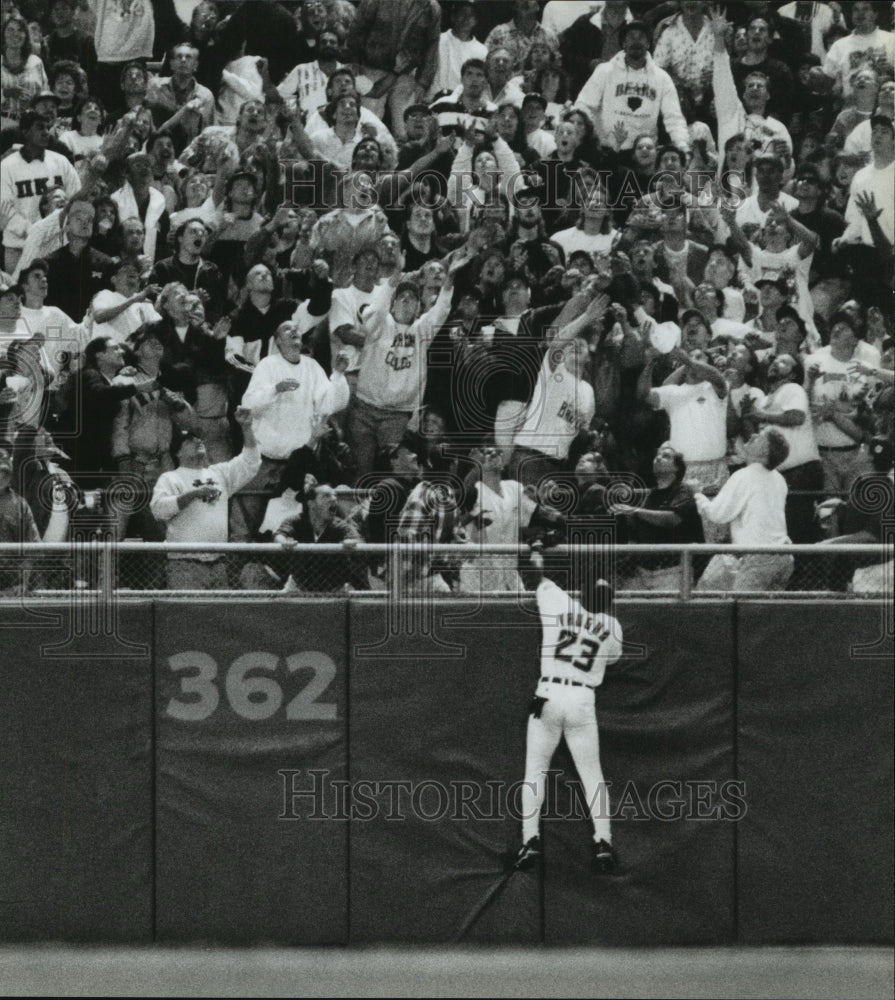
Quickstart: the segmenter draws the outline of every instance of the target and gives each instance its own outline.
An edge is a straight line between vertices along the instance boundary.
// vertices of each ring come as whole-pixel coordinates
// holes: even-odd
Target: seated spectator
[[[211,465],[203,442],[192,434],[182,437],[176,453],[178,467],[161,475],[155,485],[150,505],[152,515],[166,526],[166,540],[170,542],[193,543],[222,543],[229,539],[229,499],[248,483],[257,472],[261,462],[260,453],[252,431],[252,412],[240,406],[234,414],[242,429],[243,451],[228,462]],[[191,553],[170,553],[167,562],[167,582],[169,590],[229,590],[226,558],[219,553]]]
[[[788,457],[789,447],[783,435],[771,427],[753,436],[744,446],[748,465],[733,474],[711,500],[703,493],[697,493],[695,499],[700,515],[716,523],[729,524],[733,545],[789,545],[785,513],[787,482],[776,469]],[[712,557],[696,589],[738,592],[784,590],[793,572],[794,561],[792,556],[751,553],[741,556],[719,554]]]
[[[360,535],[353,525],[339,516],[336,492],[329,484],[316,483],[305,490],[302,514],[284,521],[274,535],[274,541],[288,548],[301,544],[313,544],[342,543],[346,548],[360,540]],[[365,559],[357,556],[316,558],[303,554],[289,560],[290,575],[286,589],[295,589],[305,592],[330,592],[340,590],[370,590]]]

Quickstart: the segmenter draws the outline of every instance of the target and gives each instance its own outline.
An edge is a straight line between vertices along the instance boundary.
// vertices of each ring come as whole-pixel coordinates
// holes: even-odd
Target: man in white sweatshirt
[[[788,458],[789,447],[783,435],[773,428],[766,428],[745,443],[744,450],[748,465],[734,473],[712,500],[703,493],[696,493],[695,498],[700,515],[716,523],[729,524],[733,545],[757,545],[780,546],[789,544],[785,513],[788,484],[776,468]],[[736,592],[784,590],[792,574],[795,560],[789,555],[753,554],[739,556],[720,554],[712,557],[696,589]]]
[[[598,66],[579,92],[576,105],[588,113],[593,121],[600,142],[618,151],[631,149],[638,136],[646,134],[657,140],[660,115],[673,144],[688,153],[691,145],[687,123],[682,113],[676,88],[669,74],[658,66],[649,54],[650,30],[642,21],[631,21],[622,26],[619,32],[622,50],[610,60]]]
[[[279,353],[267,355],[258,362],[242,400],[242,405],[252,411],[255,418],[254,432],[261,450],[261,466],[256,475],[241,493],[234,507],[231,535],[234,541],[252,541],[262,521],[267,502],[281,493],[281,481],[289,458],[294,451],[314,444],[324,431],[327,417],[346,408],[349,401],[349,386],[344,374],[348,361],[348,354],[340,353],[334,361],[332,374],[328,379],[320,364],[302,352],[303,336],[300,326],[290,319],[278,327],[275,340]]]
[[[377,451],[400,440],[411,419],[421,407],[426,385],[428,348],[438,328],[446,322],[451,306],[454,268],[468,258],[459,256],[448,271],[442,288],[433,306],[420,316],[420,291],[415,281],[401,275],[403,255],[396,273],[377,287],[363,313],[364,348],[361,355],[356,394],[349,408],[347,430],[349,442],[356,461],[358,482],[372,471]]]
[[[227,462],[210,465],[203,440],[189,433],[180,444],[178,468],[162,474],[156,482],[149,508],[156,519],[166,524],[166,542],[190,542],[222,543],[228,541],[229,520],[228,515],[230,497],[249,482],[260,468],[261,457],[252,429],[252,412],[240,406],[234,415],[242,427],[244,444],[241,454]],[[168,590],[220,590],[229,588],[226,562],[220,553],[171,553],[167,563]]]

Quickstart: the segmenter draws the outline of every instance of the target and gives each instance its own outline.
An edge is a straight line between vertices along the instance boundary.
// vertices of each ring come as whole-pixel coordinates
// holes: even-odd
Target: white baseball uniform
[[[618,620],[610,615],[589,612],[576,600],[550,580],[543,578],[536,592],[542,627],[541,674],[528,722],[525,779],[522,789],[523,826],[522,841],[526,843],[539,833],[539,820],[546,789],[546,774],[560,738],[564,735],[583,787],[594,828],[594,841],[611,841],[607,796],[600,791],[604,783],[600,762],[594,691],[602,682],[606,666],[617,661],[622,653],[623,632]]]

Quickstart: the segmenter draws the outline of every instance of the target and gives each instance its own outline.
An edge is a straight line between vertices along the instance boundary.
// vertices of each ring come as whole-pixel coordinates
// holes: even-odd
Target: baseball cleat
[[[617,859],[614,851],[611,845],[604,840],[600,840],[593,845],[593,859],[592,861],[594,870],[602,874],[611,874],[615,873],[617,866]]]
[[[534,836],[520,847],[512,863],[512,869],[518,871],[527,871],[534,867],[542,858],[542,848],[539,836]]]

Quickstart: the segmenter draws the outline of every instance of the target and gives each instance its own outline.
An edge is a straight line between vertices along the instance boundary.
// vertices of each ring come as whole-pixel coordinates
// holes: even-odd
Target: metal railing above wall
[[[107,538],[55,544],[0,544],[0,599],[60,599],[74,591],[97,598],[192,595],[222,599],[261,597],[295,598],[353,593],[381,599],[426,596],[513,598],[533,587],[535,578],[528,573],[530,549],[523,545],[431,544],[424,541],[392,544],[332,543],[294,545],[225,543],[216,544],[120,542]],[[584,555],[598,566],[600,574],[614,582],[618,595],[636,597],[676,598],[685,601],[734,595],[734,590],[708,590],[700,580],[712,556],[741,556],[793,556],[794,570],[785,587],[735,592],[737,599],[748,597],[791,599],[893,598],[892,544],[753,546],[710,544],[645,546],[608,544],[603,546],[564,545],[544,550],[548,574],[576,590]],[[175,563],[196,567],[196,586],[170,586],[169,569]],[[202,581],[213,574],[213,586]]]

